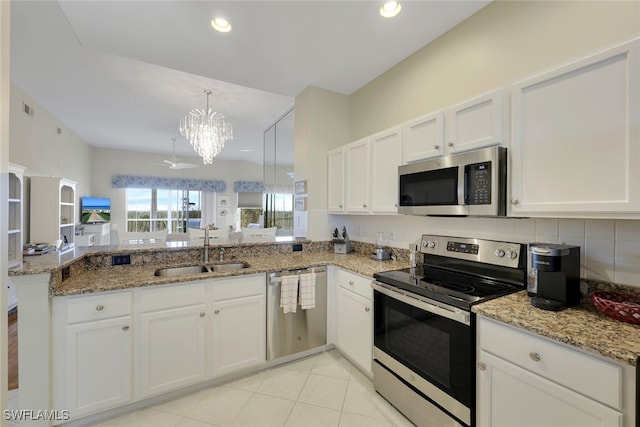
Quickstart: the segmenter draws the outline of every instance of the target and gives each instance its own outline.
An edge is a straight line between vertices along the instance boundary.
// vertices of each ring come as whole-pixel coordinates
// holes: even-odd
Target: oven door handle
[[[469,326],[470,324],[470,313],[456,308],[443,307],[435,302],[430,302],[416,296],[410,296],[406,293],[389,288],[377,282],[372,282],[371,286],[376,291],[389,297],[423,310]]]

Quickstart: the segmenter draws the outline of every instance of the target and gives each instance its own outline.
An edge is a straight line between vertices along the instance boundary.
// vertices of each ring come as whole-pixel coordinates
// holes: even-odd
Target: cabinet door
[[[328,211],[332,213],[340,213],[344,212],[344,190],[345,186],[344,177],[344,148],[338,148],[340,149],[330,151],[328,155]]]
[[[397,213],[398,193],[399,189],[398,178],[398,167],[401,163],[402,157],[402,130],[399,126],[390,130],[382,132],[371,137],[370,143],[371,155],[371,190],[370,201],[371,205],[370,210],[373,213]]]
[[[254,367],[265,361],[266,329],[265,298],[263,294],[217,302],[213,303],[213,320],[212,341],[213,375],[217,376],[226,374],[237,370]]]
[[[110,319],[66,326],[65,389],[65,408],[70,410],[74,418],[102,410],[132,401],[132,345],[131,316]]]
[[[622,423],[622,414],[558,384],[538,376],[511,363],[481,350],[479,363],[478,380],[477,422],[479,426],[512,427],[510,426],[535,427],[559,426],[568,427],[619,427]]]
[[[640,213],[640,94],[640,39],[546,72],[516,83],[512,87],[513,140],[511,153],[512,165],[511,212],[515,215],[565,216],[583,213]]]
[[[403,162],[406,163],[423,160],[444,155],[444,111],[438,111],[410,121],[404,125],[402,145],[403,145]]]
[[[501,88],[491,92],[460,103],[449,108],[447,118],[448,128],[446,149],[448,153],[455,153],[503,143],[503,127],[505,122],[504,117],[503,102],[504,92]]]
[[[369,212],[370,167],[370,152],[369,139],[367,138],[350,144],[345,147],[346,203],[346,212],[355,213]]]
[[[367,373],[372,376],[372,348],[373,322],[371,306],[371,301],[337,285],[337,346]]]
[[[206,376],[205,356],[206,352],[206,326],[205,305],[200,305],[145,313],[140,316],[140,355],[139,365],[142,397],[153,395],[205,380]]]

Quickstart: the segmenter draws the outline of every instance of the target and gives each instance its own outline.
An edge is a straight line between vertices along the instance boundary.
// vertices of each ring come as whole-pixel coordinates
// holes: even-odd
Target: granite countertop
[[[579,305],[557,312],[547,311],[536,308],[531,305],[527,293],[523,291],[473,306],[473,312],[548,338],[633,366],[637,366],[640,355],[640,326],[630,324],[613,319],[598,311],[587,297]]]
[[[244,256],[236,257],[238,261],[244,261],[249,263],[249,267],[241,270],[225,272],[193,274],[174,277],[158,277],[153,274],[157,268],[180,266],[185,264],[165,265],[130,265],[84,271],[79,274],[74,275],[51,287],[51,296],[59,296],[81,294],[174,283],[268,272],[318,266],[335,265],[363,275],[372,277],[376,272],[406,268],[407,264],[395,261],[375,261],[366,256],[353,253],[347,254],[336,254],[324,250],[323,252],[295,252],[284,255],[272,256]],[[225,262],[231,262],[236,260],[229,259]],[[216,264],[215,260],[209,264]],[[195,262],[190,265],[200,264]]]

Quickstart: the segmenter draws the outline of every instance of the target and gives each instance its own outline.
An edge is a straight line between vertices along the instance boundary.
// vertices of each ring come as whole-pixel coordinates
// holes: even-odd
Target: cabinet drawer
[[[336,283],[343,288],[348,289],[365,298],[372,301],[373,295],[373,291],[371,287],[372,279],[354,274],[341,269],[336,269]]]
[[[66,305],[67,320],[67,324],[105,319],[121,316],[132,315],[132,293],[128,290],[127,292],[107,293],[101,293],[93,295],[83,295],[67,297]]]
[[[489,320],[481,318],[479,322],[479,341],[482,349],[550,380],[616,409],[622,409],[622,368],[616,364],[584,354],[578,351],[535,335]]]
[[[217,301],[256,295],[261,295],[265,294],[265,274],[256,275],[237,277],[232,277],[210,281],[208,285],[210,294],[214,301]]]
[[[140,307],[142,312],[147,312],[172,308],[182,307],[204,303],[206,294],[205,287],[205,281],[200,281],[187,284],[174,284],[169,286],[145,289],[140,291]]]

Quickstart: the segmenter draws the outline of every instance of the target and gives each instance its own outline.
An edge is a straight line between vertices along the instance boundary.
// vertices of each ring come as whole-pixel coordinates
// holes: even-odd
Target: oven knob
[[[429,248],[434,248],[436,244],[434,241],[427,241],[426,243],[426,247]]]
[[[509,259],[514,259],[518,257],[518,253],[515,251],[510,251],[512,250],[508,251],[507,252],[506,254]]]
[[[504,257],[505,255],[505,251],[501,249],[496,249],[495,252],[495,256],[499,258]]]

